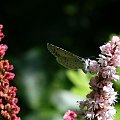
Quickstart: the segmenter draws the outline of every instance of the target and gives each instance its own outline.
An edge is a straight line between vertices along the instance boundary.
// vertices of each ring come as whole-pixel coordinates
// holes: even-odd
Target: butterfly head
[[[84,73],[85,73],[89,72],[89,68],[91,60],[89,58],[87,59],[82,58],[82,59],[84,63],[83,62],[84,66],[83,64],[83,69],[82,69]]]

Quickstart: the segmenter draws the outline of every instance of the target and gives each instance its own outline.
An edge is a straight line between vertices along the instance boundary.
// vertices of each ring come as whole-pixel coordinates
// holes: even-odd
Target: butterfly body
[[[72,53],[61,48],[51,44],[47,43],[47,47],[50,52],[55,56],[58,63],[69,69],[73,69],[77,70],[78,69],[83,69],[81,70],[86,71],[86,64],[85,59],[78,56]]]

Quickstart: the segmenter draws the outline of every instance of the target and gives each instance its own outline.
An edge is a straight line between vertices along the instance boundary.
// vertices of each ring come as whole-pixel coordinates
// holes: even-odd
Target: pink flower
[[[4,34],[2,32],[3,25],[0,24],[0,41],[4,38]]]
[[[14,78],[15,74],[11,72],[5,72],[5,79],[12,80]]]
[[[105,54],[109,56],[113,55],[111,54],[112,50],[111,44],[109,43],[107,43],[107,44],[100,47],[100,51],[101,49],[103,56]]]
[[[74,120],[75,117],[76,119],[77,115],[74,111],[68,110],[65,114],[63,118],[65,119],[63,120]]]
[[[110,41],[104,45],[100,47],[101,53],[99,56],[98,61],[96,60],[90,60],[90,58],[88,64],[86,65],[89,71],[96,74],[96,76],[92,78],[91,79],[89,84],[92,91],[87,96],[88,99],[85,101],[81,101],[79,102],[80,110],[81,110],[79,114],[80,116],[84,116],[84,118],[94,120],[113,120],[113,118],[116,113],[116,111],[113,105],[117,100],[117,92],[115,92],[113,87],[112,86],[112,80],[117,81],[115,80],[119,80],[119,76],[116,71],[116,67],[120,67],[120,38],[116,36],[113,36],[112,41]],[[86,61],[88,61],[87,59]]]
[[[115,46],[113,45],[115,44],[117,44],[115,45],[120,46],[120,38],[117,36],[113,36],[112,38],[111,45]]]
[[[5,55],[5,51],[8,49],[7,45],[5,45],[1,44],[0,47],[0,57],[3,57]]]
[[[12,70],[14,68],[13,65],[10,65],[8,60],[4,60],[3,58],[7,49],[8,49],[7,45],[5,45],[1,44],[0,47],[0,74],[1,72],[0,77],[0,115],[3,119],[8,120],[20,120],[20,117],[17,117],[18,112],[19,114],[20,109],[21,108],[16,105],[18,101],[17,97],[16,99],[15,96],[16,98],[16,94],[17,88],[16,87],[10,86],[9,80],[10,81],[11,79],[12,81],[15,75],[14,73],[10,72],[10,70]],[[4,33],[3,35],[2,30],[3,26],[1,24],[0,27],[0,42],[4,36]]]

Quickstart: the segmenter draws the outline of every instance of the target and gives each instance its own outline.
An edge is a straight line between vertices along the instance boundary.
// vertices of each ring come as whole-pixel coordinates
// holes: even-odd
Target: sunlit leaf
[[[117,112],[115,116],[115,120],[119,120],[120,118],[120,105],[118,103],[115,107]]]
[[[82,70],[77,71],[69,70],[67,71],[67,75],[69,79],[74,85],[74,86],[71,90],[76,93],[76,94],[85,96],[86,94],[90,92],[89,84],[90,78],[93,76],[89,74],[85,74]]]

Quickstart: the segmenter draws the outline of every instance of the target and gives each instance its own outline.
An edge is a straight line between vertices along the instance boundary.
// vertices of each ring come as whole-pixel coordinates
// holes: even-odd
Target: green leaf
[[[115,107],[117,112],[115,116],[115,120],[119,120],[120,118],[120,105],[118,103]]]
[[[83,95],[83,96],[89,93],[90,92],[89,83],[90,79],[93,75],[87,73],[86,75],[82,70],[77,71],[69,70],[66,72],[66,73],[69,79],[73,84],[74,86],[71,90],[75,93],[79,95]]]

